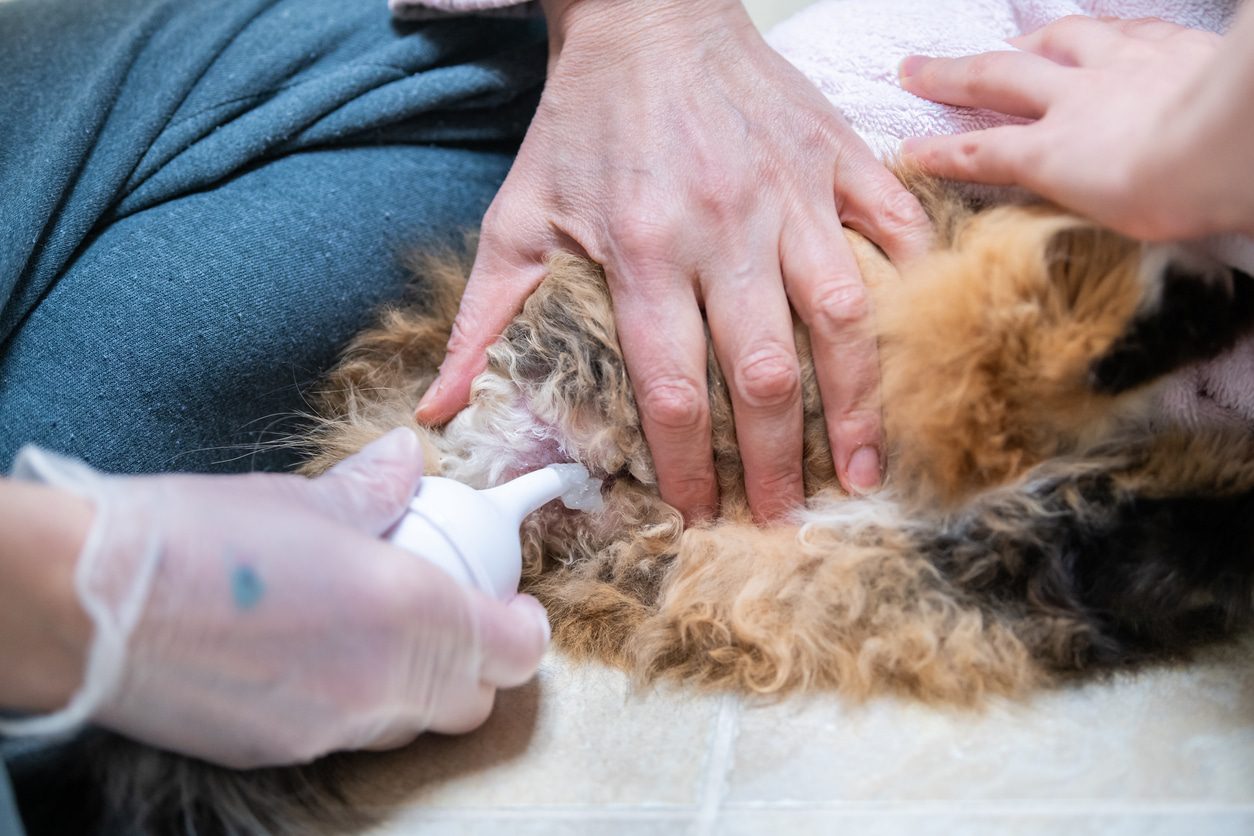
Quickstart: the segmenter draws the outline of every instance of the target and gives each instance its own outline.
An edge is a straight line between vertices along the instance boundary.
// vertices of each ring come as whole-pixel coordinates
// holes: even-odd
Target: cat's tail
[[[145,746],[108,733],[87,736],[80,744],[83,748],[81,762],[91,764],[97,772],[91,782],[102,794],[102,832],[113,832],[111,822],[124,832],[138,836],[172,836],[177,833],[201,836],[312,836],[353,833],[378,823],[378,814],[351,802],[347,794],[341,756],[334,755],[306,766],[237,771]]]

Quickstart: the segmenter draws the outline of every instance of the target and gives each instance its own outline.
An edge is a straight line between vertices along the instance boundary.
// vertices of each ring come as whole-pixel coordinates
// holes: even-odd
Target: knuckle
[[[870,307],[869,297],[864,285],[857,281],[841,281],[824,284],[815,294],[811,303],[812,317],[811,326],[830,335],[861,324],[869,317]]]
[[[640,397],[641,411],[663,430],[680,434],[696,432],[703,428],[708,412],[708,407],[702,388],[692,379],[685,377],[665,377],[648,381],[643,385]]]
[[[797,495],[803,491],[803,480],[799,467],[787,469],[776,469],[760,475],[757,480],[758,487],[763,495],[774,497],[783,497]]]
[[[405,473],[397,467],[383,466],[375,466],[368,472],[356,472],[342,485],[345,495],[346,504],[358,510],[363,515],[374,511],[373,517],[378,515],[378,509],[393,508],[406,501],[409,490]]]
[[[481,246],[485,242],[490,242],[501,234],[506,228],[506,214],[502,206],[502,201],[498,199],[493,201],[485,212],[481,223],[480,242]]]
[[[833,417],[829,425],[830,433],[833,438],[841,440],[853,445],[879,444],[882,426],[882,417],[879,408],[862,405],[854,405],[853,407]]]
[[[489,719],[494,709],[496,693],[494,689],[484,688],[473,702],[465,720],[467,727],[467,731],[480,727]]]
[[[476,341],[473,336],[475,329],[464,311],[457,315],[451,327],[450,334],[446,349],[448,354],[461,354],[470,350],[476,346]]]
[[[990,81],[995,75],[997,57],[995,53],[982,53],[970,57],[966,62],[965,70],[960,80],[963,91],[970,97],[980,97],[987,91]]]
[[[1223,36],[1216,33],[1203,30],[1184,29],[1169,36],[1179,41],[1188,49],[1208,55],[1223,42]]]
[[[663,500],[677,508],[698,512],[708,508],[713,503],[717,501],[718,487],[716,479],[712,472],[695,474],[689,473],[669,478],[658,484]]]
[[[757,409],[771,409],[789,405],[799,400],[801,386],[799,364],[795,355],[779,345],[768,345],[747,354],[738,361],[733,370],[733,380],[742,400],[751,407]]]
[[[956,139],[950,151],[950,162],[958,178],[977,180],[982,176],[988,176],[987,171],[997,157],[994,149],[978,137],[961,137]],[[1002,166],[1006,165],[1003,159]]]
[[[670,479],[667,488],[670,495],[694,501],[705,497],[708,493],[716,488],[716,481],[712,474],[700,473],[702,474],[686,474]]]
[[[820,153],[830,153],[831,149],[841,145],[846,132],[844,125],[836,114],[817,111],[812,111],[801,115],[802,126],[799,136],[803,148]]]
[[[726,216],[749,205],[757,190],[757,181],[749,165],[736,156],[729,157],[722,145],[714,149],[705,141],[693,140],[689,157],[688,186],[698,206],[717,217]]]
[[[895,187],[888,190],[881,197],[878,203],[876,220],[883,226],[899,230],[927,225],[929,220],[923,208],[917,199],[907,191]]]
[[[1048,24],[1040,30],[1039,34],[1042,44],[1055,46],[1074,34],[1078,28],[1091,22],[1091,18],[1079,15],[1066,15]]]
[[[616,248],[621,260],[627,265],[638,266],[654,262],[673,253],[676,236],[673,224],[659,213],[641,208],[628,209],[619,214],[612,227]]]
[[[455,702],[451,701],[443,702],[438,706],[431,726],[431,730],[447,734],[463,734],[473,731],[483,725],[491,716],[495,701],[495,690],[483,687],[473,694],[462,694]]]
[[[699,176],[700,183],[696,192],[697,203],[708,218],[717,224],[726,224],[745,215],[752,201],[753,190],[750,185],[749,179],[742,171],[725,166],[712,166]]]

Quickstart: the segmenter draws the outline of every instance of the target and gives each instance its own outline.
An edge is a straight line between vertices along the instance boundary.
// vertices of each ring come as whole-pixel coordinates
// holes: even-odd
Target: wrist
[[[0,483],[0,530],[5,532],[0,552],[0,706],[11,709],[44,712],[65,706],[82,682],[92,630],[91,622],[79,603],[75,583],[77,561],[94,517],[90,502],[69,493],[42,486],[6,482]]]
[[[642,39],[679,38],[686,32],[718,30],[736,26],[754,27],[740,0],[612,0],[539,0],[548,24],[551,56],[555,58],[567,43],[573,40],[583,43],[598,43],[611,55],[623,45],[634,45]]]
[[[1245,175],[1254,168],[1254,146],[1248,141],[1254,130],[1254,24],[1254,5],[1250,5],[1229,34],[1224,38],[1214,56],[1183,88],[1161,115],[1159,129],[1150,147],[1149,162],[1137,176],[1166,185],[1175,200],[1163,200],[1162,237],[1189,238],[1228,233],[1254,234],[1254,191]]]

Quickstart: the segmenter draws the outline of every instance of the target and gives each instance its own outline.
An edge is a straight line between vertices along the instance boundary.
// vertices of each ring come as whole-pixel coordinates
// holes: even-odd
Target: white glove
[[[412,431],[398,428],[317,479],[275,474],[232,476],[176,475],[133,477],[105,476],[82,464],[29,448],[21,453],[14,475],[69,489],[95,501],[96,515],[77,566],[76,583],[81,603],[96,625],[82,689],[65,709],[52,716],[5,722],[1,733],[55,733],[87,719],[142,741],[237,768],[304,762],[334,750],[399,746],[425,730],[453,733],[471,730],[487,718],[497,688],[522,684],[535,672],[550,636],[544,610],[532,597],[520,595],[506,605],[456,583],[439,569],[378,539],[403,513],[421,476],[421,446]]]

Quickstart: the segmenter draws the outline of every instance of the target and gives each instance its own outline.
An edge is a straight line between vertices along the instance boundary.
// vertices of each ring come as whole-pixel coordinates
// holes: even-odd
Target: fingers
[[[737,440],[743,465],[746,494],[755,518],[761,521],[777,519],[801,505],[805,497],[802,475],[802,437],[803,427],[800,372],[794,339],[791,314],[777,264],[766,261],[754,263],[738,277],[732,268],[724,268],[716,278],[717,292],[706,293],[706,312],[715,351],[727,381],[732,404]]]
[[[620,268],[605,267],[625,362],[633,386],[645,436],[652,454],[660,495],[690,521],[714,515],[717,506],[718,490],[713,464],[711,428],[706,379],[706,336],[693,285],[686,276],[674,274],[672,265],[654,260],[654,253],[671,251],[668,245],[634,244],[631,236],[619,237],[627,242],[625,257],[617,259]]]
[[[927,172],[940,177],[976,182],[992,185],[1022,185],[1031,187],[1031,175],[1036,154],[1030,142],[1030,126],[1008,125],[951,136],[913,137],[904,141],[902,147],[903,159],[915,162]]]
[[[495,701],[496,689],[485,684],[470,687],[455,700],[450,700],[444,704],[425,730],[442,734],[463,734],[473,731],[485,723],[491,714]]]
[[[373,536],[381,534],[401,516],[416,490],[423,471],[423,459],[421,443],[413,430],[402,427],[393,430],[368,445],[356,454],[340,462],[322,476],[312,480],[299,478],[293,483],[298,499],[324,516],[336,520]]]
[[[479,609],[481,646],[483,655],[483,665],[480,677],[482,682],[495,688],[515,687],[526,682],[534,675],[549,644],[551,632],[546,611],[538,601],[530,595],[516,595],[507,605],[487,598]]]
[[[835,466],[842,486],[853,494],[865,494],[879,487],[882,477],[882,429],[880,413],[878,352],[871,321],[871,300],[837,221],[833,218],[796,226],[780,250],[790,299],[810,331],[811,347]]]
[[[1186,27],[1157,18],[1144,18],[1130,19],[1105,16],[1099,18],[1099,22],[1125,35],[1147,41],[1160,41],[1178,34],[1189,32],[1198,33],[1200,30],[1192,30]],[[1220,37],[1206,31],[1207,36]]]
[[[521,309],[526,299],[544,279],[545,269],[540,256],[532,249],[524,250],[511,244],[510,239],[488,232],[485,221],[485,231],[452,330],[446,356],[437,377],[419,402],[415,412],[416,421],[425,424],[440,424],[449,420],[468,403],[471,382],[486,366],[486,351]]]
[[[1090,66],[1102,63],[1124,39],[1119,29],[1101,21],[1082,15],[1064,17],[1026,34],[1008,41],[1018,48],[1066,66]]]
[[[930,58],[909,55],[900,65],[900,81],[904,89],[921,97],[950,105],[984,108],[1019,117],[1038,118],[1043,115],[1066,69],[1041,56],[1028,53],[1004,51],[985,53],[958,58]]]
[[[468,732],[482,725],[491,714],[496,692],[500,688],[516,687],[530,680],[538,668],[550,641],[550,629],[544,608],[530,595],[519,595],[506,604],[480,594],[470,593],[469,599],[480,643],[481,665],[475,685],[468,684],[442,701],[430,722],[429,729],[440,733],[457,734]]]
[[[932,225],[920,203],[884,165],[864,145],[865,153],[848,154],[838,161],[835,174],[837,184],[835,198],[839,222],[857,230],[881,248],[895,264],[899,265],[922,256],[931,248],[933,240]],[[832,241],[842,244],[845,240],[836,218],[822,224],[829,234],[834,231]],[[819,261],[830,265],[830,259],[825,250]]]

